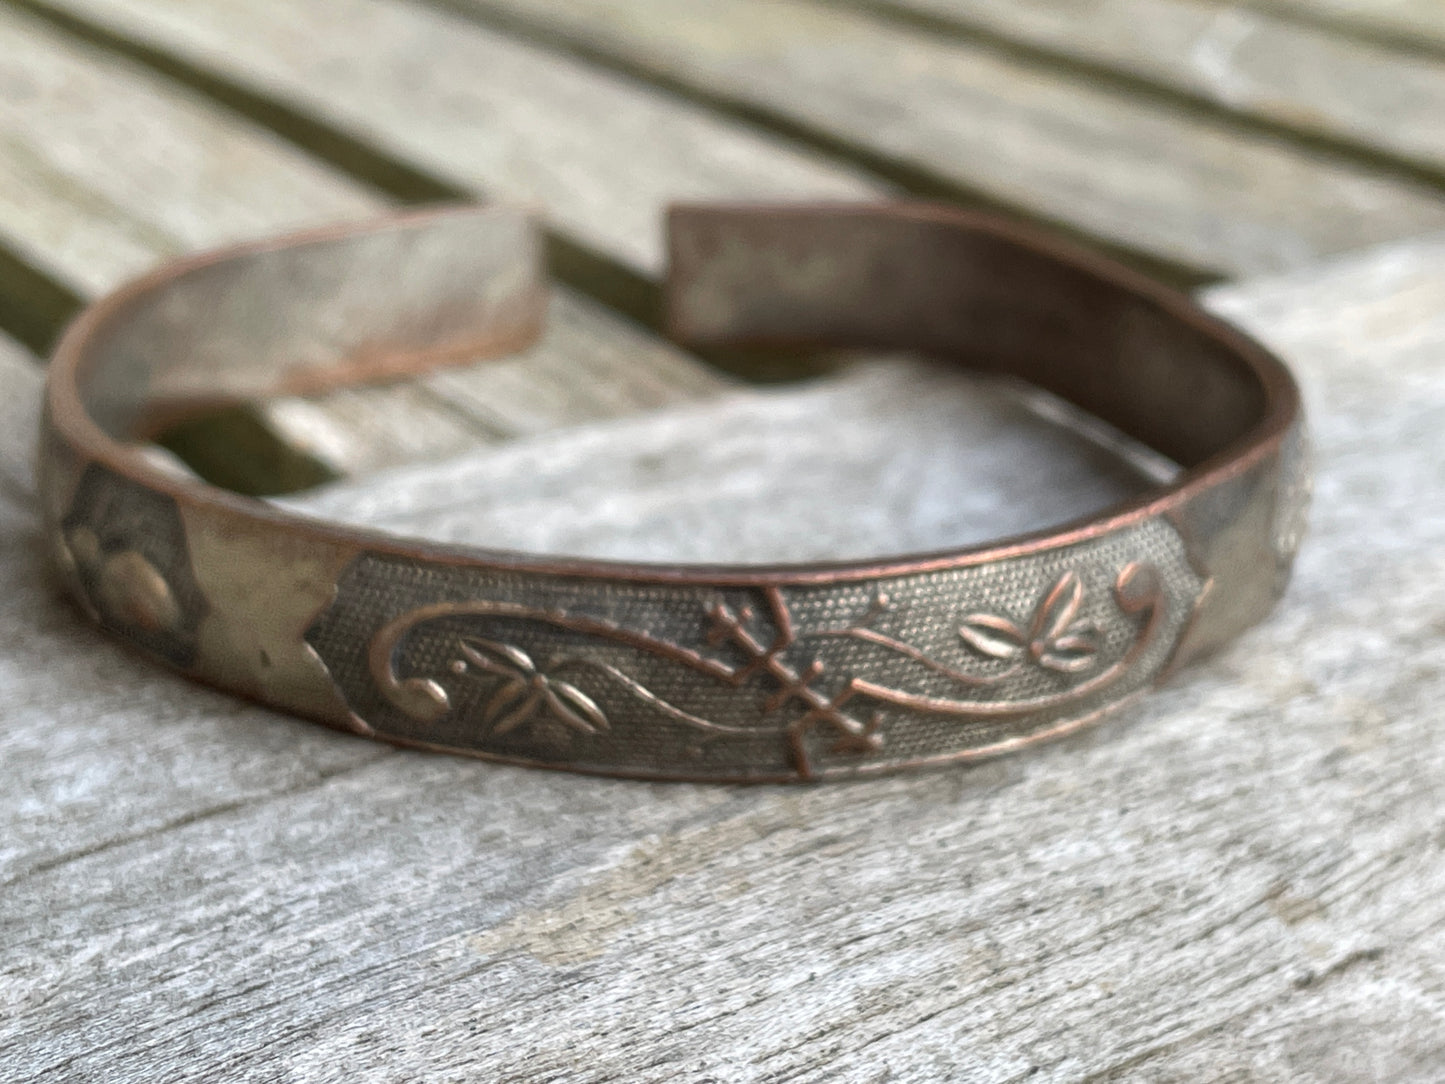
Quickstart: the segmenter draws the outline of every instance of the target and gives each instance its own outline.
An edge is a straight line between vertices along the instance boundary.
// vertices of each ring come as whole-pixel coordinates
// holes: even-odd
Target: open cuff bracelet
[[[987,216],[927,205],[885,205],[679,207],[669,214],[668,320],[675,339],[699,347],[858,347],[914,350],[1032,383],[1080,407],[1181,465],[1174,481],[1083,521],[979,547],[845,563],[760,566],[629,564],[436,545],[309,519],[156,468],[136,443],[188,415],[220,405],[383,378],[519,350],[540,332],[546,295],[539,236],[528,214],[505,206],[428,212],[233,249],[170,266],[91,306],[62,339],[50,370],[40,459],[46,533],[69,591],[98,625],[191,676],[291,712],[392,742],[524,764],[646,778],[749,781],[838,778],[989,756],[1084,726],[1260,619],[1280,596],[1300,538],[1310,482],[1299,396],[1288,370],[1262,347],[1186,298],[1113,264]]]

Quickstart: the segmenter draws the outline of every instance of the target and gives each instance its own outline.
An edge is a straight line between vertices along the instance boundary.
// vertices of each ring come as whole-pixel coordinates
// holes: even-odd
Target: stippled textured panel
[[[342,575],[335,600],[306,633],[362,725],[381,736],[524,762],[644,776],[725,779],[839,776],[995,752],[1078,724],[1149,684],[1162,671],[1204,587],[1175,528],[1158,518],[1056,549],[971,567],[844,583],[748,587],[662,584],[490,570],[365,553]]]

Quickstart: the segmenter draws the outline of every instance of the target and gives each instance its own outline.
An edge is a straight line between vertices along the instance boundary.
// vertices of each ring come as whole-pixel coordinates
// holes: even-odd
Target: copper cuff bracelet
[[[687,206],[670,212],[668,306],[673,337],[696,346],[841,346],[915,350],[1032,382],[1143,442],[1184,468],[1173,482],[1084,521],[980,547],[851,563],[736,567],[641,565],[440,546],[312,520],[156,468],[134,443],[197,409],[379,378],[512,352],[539,334],[546,302],[538,236],[527,213],[500,207],[422,213],[208,255],[158,272],[89,308],[62,339],[51,367],[40,461],[46,531],[68,589],[100,626],[192,676],[277,707],[392,742],[532,765],[646,778],[749,781],[837,778],[988,756],[1081,727],[1262,618],[1282,592],[1301,534],[1310,482],[1299,394],[1287,369],[1264,349],[1187,299],[1118,266],[984,216],[934,206]]]

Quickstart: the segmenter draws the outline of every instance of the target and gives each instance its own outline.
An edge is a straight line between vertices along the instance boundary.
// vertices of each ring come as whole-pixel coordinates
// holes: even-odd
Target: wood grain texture
[[[94,297],[162,260],[192,250],[329,222],[371,217],[388,209],[389,204],[367,186],[343,176],[255,126],[198,102],[162,80],[13,13],[0,14],[0,242],[81,297]],[[505,365],[505,374],[483,365],[398,387],[375,387],[271,405],[265,413],[279,433],[345,475],[403,461],[449,455],[508,434],[495,417],[513,414],[508,398],[531,400],[542,417],[575,421],[704,396],[728,383],[695,360],[572,291],[557,290],[548,342]],[[583,379],[600,379],[611,389],[594,402],[580,391]]]
[[[449,542],[563,555],[632,560],[742,563],[876,558],[881,554],[965,546],[1063,523],[1136,494],[1178,467],[1119,433],[1125,456],[1041,415],[1014,386],[906,357],[864,362],[827,379],[783,389],[743,389],[691,406],[559,430],[453,458],[443,473],[424,463],[304,495],[289,503],[316,515]]]
[[[1377,253],[1330,269],[1220,290],[1209,299],[1285,352],[1306,381],[1320,467],[1312,529],[1289,597],[1267,624],[1094,734],[975,768],[817,788],[645,785],[563,776],[382,749],[247,708],[152,669],[85,630],[36,583],[34,541],[24,517],[0,512],[0,569],[9,605],[0,610],[0,817],[5,822],[0,926],[0,1053],[13,1080],[236,1080],[1096,1080],[1435,1081],[1445,1060],[1445,742],[1437,722],[1445,683],[1445,509],[1427,497],[1445,486],[1445,238]],[[398,508],[394,475],[326,498]],[[787,509],[803,542],[814,522],[799,499]],[[720,437],[736,431],[739,407],[719,405]],[[448,469],[437,466],[431,492],[445,497]]]
[[[1430,188],[1056,75],[979,48],[796,0],[449,0],[446,4],[594,55],[607,54],[633,72],[777,118],[924,176],[922,184],[954,186],[1202,274],[1233,274],[1300,265],[1319,256],[1445,226],[1445,205]],[[59,7],[256,89],[449,177],[465,176],[499,194],[538,194],[569,231],[643,265],[656,249],[656,188],[697,195],[682,164],[727,158],[732,195],[776,192],[774,176],[695,126],[722,123],[703,112],[686,123],[637,84],[594,73],[437,11],[387,0],[344,0],[323,5],[267,0],[240,11],[220,0],[59,0]],[[479,140],[477,116],[504,121],[504,139]],[[536,122],[544,109],[552,117],[574,114],[586,132]],[[485,86],[470,76],[483,68],[499,75]],[[616,87],[631,91],[624,108]]]
[[[38,399],[42,377],[38,361],[14,340],[0,332],[0,498],[29,507],[32,480],[32,459],[38,440]]]
[[[1396,45],[1432,51],[1445,56],[1445,10],[1434,0],[1245,0],[1252,6],[1298,17],[1306,21],[1328,25],[1346,34],[1371,35]]]
[[[556,227],[630,269],[655,276],[663,265],[661,209],[674,200],[789,198],[854,199],[879,195],[885,188],[863,174],[666,95],[424,7],[393,0],[256,0],[241,7],[223,0],[76,0],[60,6],[171,52],[361,138],[452,184],[495,198],[537,203]]]
[[[1439,227],[1442,204],[1435,191],[1208,119],[1173,110],[1007,58],[993,50],[798,0],[455,0],[453,5],[594,54],[608,54],[629,68],[776,116],[1048,219],[1182,265],[1229,276],[1298,266],[1322,256]],[[126,0],[125,10],[158,7],[156,0]]]
[[[3,221],[8,243],[29,261],[83,295],[95,295],[151,267],[157,260],[195,249],[323,222],[360,218],[375,213],[380,201],[262,131],[190,100],[156,78],[52,32],[19,14],[0,12],[0,50],[5,92],[0,98],[6,177]]]
[[[965,33],[983,33],[1143,79],[1293,130],[1342,140],[1438,169],[1445,167],[1445,58],[1416,57],[1281,18],[1267,11],[1211,0],[878,0],[879,10],[933,16]],[[1445,33],[1445,6],[1429,3]],[[843,7],[856,6],[856,0],[831,0]]]

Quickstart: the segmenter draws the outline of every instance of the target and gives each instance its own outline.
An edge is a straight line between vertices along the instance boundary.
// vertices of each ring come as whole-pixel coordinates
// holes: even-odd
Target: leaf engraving
[[[1084,598],[1084,585],[1077,573],[1071,570],[1062,574],[1040,600],[1029,619],[1027,632],[1006,617],[985,613],[974,613],[965,617],[958,631],[965,644],[980,655],[999,660],[1015,660],[1025,656],[1038,666],[1063,674],[1079,673],[1093,667],[1101,646],[1101,632],[1095,624],[1079,617]]]
[[[461,656],[459,673],[473,671],[502,678],[482,710],[482,721],[493,736],[503,736],[527,724],[550,718],[577,732],[591,734],[611,729],[606,716],[593,699],[572,684],[543,672],[526,652],[510,644],[477,638],[462,638],[457,645]]]
[[[1063,635],[1076,618],[1083,598],[1083,585],[1077,574],[1071,570],[1062,575],[1036,609],[1030,628],[1030,638],[1031,642],[1052,641]]]
[[[967,616],[958,630],[966,644],[981,654],[997,659],[1008,660],[1020,657],[1028,644],[1022,631],[1012,621],[992,615],[980,613]]]
[[[435,679],[396,673],[401,643],[417,627],[440,618],[517,619],[620,645],[675,664],[734,689],[761,683],[771,694],[759,701],[754,719],[710,719],[674,703],[624,669],[586,652],[537,660],[515,644],[470,635],[450,636],[452,675],[484,680],[473,716],[484,732],[497,738],[538,724],[585,736],[612,730],[612,720],[590,693],[559,675],[584,670],[607,678],[609,691],[625,692],[656,717],[718,737],[743,737],[773,731],[784,737],[797,777],[813,778],[812,759],[821,745],[810,737],[817,730],[833,732],[829,755],[869,755],[883,748],[886,727],[900,710],[967,721],[1008,720],[1082,704],[1131,674],[1165,627],[1171,605],[1157,567],[1133,561],[1119,570],[1112,585],[1111,602],[1133,629],[1126,649],[1105,667],[1099,662],[1106,636],[1085,610],[1103,613],[1088,597],[1083,577],[1071,570],[1060,574],[1025,615],[976,612],[963,616],[956,630],[967,648],[993,665],[961,668],[873,623],[896,610],[880,591],[864,613],[838,626],[799,628],[784,589],[768,585],[757,590],[765,608],[719,598],[708,606],[699,637],[708,651],[600,617],[490,599],[435,603],[395,617],[376,634],[367,650],[373,676],[391,703],[414,718],[432,722],[453,707],[448,689]],[[962,689],[990,689],[982,695],[915,687],[891,674],[885,683],[864,672],[831,674],[825,660],[802,646],[807,639],[846,637],[914,664]],[[1061,675],[1089,676],[1011,697],[1004,683],[1031,665]]]
[[[544,694],[548,706],[554,717],[577,730],[586,733],[609,729],[608,721],[596,703],[579,689],[567,682],[553,679]]]

